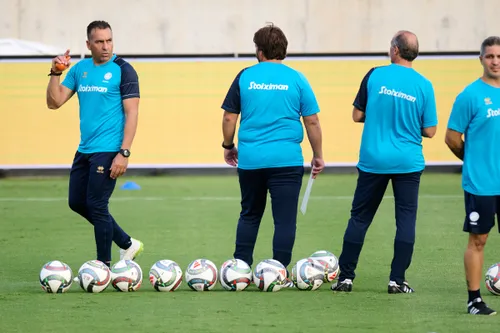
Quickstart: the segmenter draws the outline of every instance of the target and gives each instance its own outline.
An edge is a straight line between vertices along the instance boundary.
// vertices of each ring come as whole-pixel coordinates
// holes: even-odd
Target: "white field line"
[[[162,196],[148,197],[141,196],[133,197],[135,196],[121,197],[117,196],[110,199],[110,201],[117,202],[142,201],[240,201],[241,197],[231,196],[218,196],[180,197],[170,196],[160,197]],[[0,202],[57,202],[66,201],[67,197],[0,197]],[[418,199],[440,199],[444,200],[451,199],[463,199],[463,195],[453,195],[437,194],[435,195],[420,195]],[[317,200],[327,201],[332,200],[352,200],[353,196],[316,196],[312,195],[309,199],[314,201]],[[393,196],[384,196],[384,199],[393,199]]]

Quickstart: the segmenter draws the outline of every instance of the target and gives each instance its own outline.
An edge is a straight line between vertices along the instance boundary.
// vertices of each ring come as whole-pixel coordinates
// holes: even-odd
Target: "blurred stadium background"
[[[470,332],[498,330],[497,321],[465,315],[466,292],[462,258],[467,235],[462,232],[463,206],[459,162],[443,144],[446,124],[455,96],[482,72],[477,56],[483,38],[500,34],[497,0],[206,0],[0,0],[0,179],[0,214],[0,332],[171,332],[325,332]],[[285,63],[302,71],[310,81],[320,103],[325,157],[329,172],[355,171],[362,126],[351,121],[352,102],[363,77],[371,67],[389,63],[387,53],[392,35],[399,30],[412,30],[419,37],[421,54],[414,66],[431,80],[435,87],[439,118],[438,134],[432,140],[424,139],[424,150],[429,170],[458,172],[444,175],[424,173],[421,183],[416,248],[408,277],[417,292],[412,295],[387,295],[387,278],[392,257],[395,226],[392,192],[389,188],[368,233],[358,267],[354,293],[347,295],[331,293],[328,283],[310,294],[290,289],[271,294],[259,293],[255,285],[239,295],[222,291],[220,286],[208,293],[191,292],[185,283],[173,294],[158,294],[147,281],[149,269],[157,259],[175,259],[183,270],[193,259],[205,257],[219,265],[232,256],[240,196],[235,170],[223,165],[220,104],[239,69],[255,63],[253,33],[269,21],[281,27],[289,39],[289,55]],[[45,94],[51,58],[70,48],[73,63],[88,55],[85,45],[87,24],[96,19],[109,21],[114,31],[115,52],[132,63],[139,74],[141,93],[139,126],[132,150],[129,172],[120,178],[110,204],[112,215],[129,234],[145,243],[145,251],[138,259],[144,274],[143,286],[136,294],[114,293],[110,287],[100,295],[89,295],[74,284],[66,295],[48,295],[41,292],[37,277],[43,264],[51,260],[65,261],[76,272],[83,262],[95,258],[93,229],[67,206],[68,170],[79,141],[78,104],[76,97],[56,112],[45,108]],[[357,177],[355,173],[320,175],[314,186],[306,215],[299,214],[293,263],[320,249],[339,254]],[[273,230],[271,209],[266,210],[259,233],[254,262],[271,257]],[[498,235],[493,233],[486,248],[484,269],[499,261]],[[208,174],[229,172],[234,176],[182,175],[175,177],[144,177],[136,174],[189,173],[195,170]],[[498,311],[500,299],[488,293],[482,284],[485,301]],[[140,191],[119,190],[129,179],[142,186]],[[306,162],[312,157],[307,139],[303,145]],[[50,175],[59,177],[8,177]],[[114,245],[113,255],[116,262],[118,249]]]
[[[0,28],[0,109],[4,118],[0,125],[0,169],[9,174],[29,169],[67,169],[79,140],[77,101],[76,97],[58,111],[49,111],[45,105],[45,91],[50,58],[70,48],[74,63],[88,54],[85,45],[85,27],[93,19],[107,20],[114,30],[115,52],[132,62],[138,72],[141,86],[140,122],[130,163],[130,169],[153,170],[188,168],[214,168],[225,167],[221,155],[220,105],[233,78],[242,67],[254,64],[252,34],[267,22],[273,22],[284,30],[289,40],[289,56],[286,63],[302,71],[309,79],[320,103],[324,140],[325,159],[329,166],[352,166],[356,163],[362,126],[351,122],[351,104],[363,76],[370,67],[388,63],[386,56],[392,34],[401,29],[411,30],[419,36],[421,55],[414,67],[432,80],[435,87],[440,122],[437,136],[432,140],[424,140],[424,151],[429,165],[455,165],[459,164],[443,143],[446,122],[454,99],[464,86],[480,74],[477,56],[480,41],[500,30],[500,23],[489,8],[495,0],[470,1],[432,0],[423,2],[380,0],[375,1],[359,0],[276,0],[272,2],[257,0],[170,1],[166,0],[134,1],[69,1],[2,0],[0,4],[3,19]],[[308,143],[304,142],[304,154],[307,161],[311,153]]]

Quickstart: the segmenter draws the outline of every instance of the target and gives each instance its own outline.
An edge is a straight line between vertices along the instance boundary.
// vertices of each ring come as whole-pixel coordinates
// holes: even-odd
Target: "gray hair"
[[[481,45],[480,54],[482,56],[484,56],[487,46],[488,47],[496,45],[500,46],[500,37],[496,36],[490,36],[483,41]]]
[[[408,31],[400,31],[391,41],[391,46],[399,48],[399,54],[402,59],[406,60],[411,62],[417,58],[419,51],[419,47],[418,40],[415,36],[416,43],[411,43],[407,37],[407,34],[414,34]]]

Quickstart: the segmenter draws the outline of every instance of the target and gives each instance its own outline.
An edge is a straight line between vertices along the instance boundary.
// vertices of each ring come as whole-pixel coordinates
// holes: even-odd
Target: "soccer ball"
[[[250,267],[247,263],[242,260],[238,259],[231,259],[226,261],[225,261],[221,267],[219,277],[220,275],[220,282],[222,286],[225,290],[234,291],[241,291],[248,287],[252,280],[252,271]]]
[[[43,266],[40,272],[39,278],[42,289],[48,293],[63,293],[67,291],[71,286],[73,281],[73,274],[71,268],[66,264],[60,261],[50,261]]]
[[[485,275],[485,283],[487,288],[491,293],[495,295],[500,296],[500,263],[496,263],[490,267],[487,271]]]
[[[182,282],[182,275],[183,273],[180,267],[176,262],[169,260],[160,260],[155,263],[151,268],[149,274],[149,279],[155,290],[163,292],[172,292],[179,288]]]
[[[142,283],[142,270],[138,264],[132,260],[120,260],[112,266],[111,270],[112,276],[112,285],[116,290],[124,292],[130,292],[135,291],[139,289]]]
[[[323,282],[327,283],[335,280],[338,276],[340,271],[339,266],[338,258],[332,253],[328,251],[324,250],[320,250],[313,253],[310,258],[315,260],[324,266],[324,277]]]
[[[213,262],[207,259],[196,259],[188,265],[185,274],[185,279],[188,285],[192,290],[199,291],[205,291],[212,290],[215,286],[218,279],[218,275],[217,268]]]
[[[286,281],[287,274],[286,269],[279,261],[272,259],[265,259],[259,263],[255,268],[253,275],[253,281],[258,288],[262,291],[271,292],[277,292],[282,288]]]
[[[78,272],[78,276],[80,285],[83,290],[88,292],[97,293],[101,292],[107,288],[111,280],[111,276],[110,271],[107,265],[100,261],[96,260],[92,260],[84,263],[80,268]]]
[[[302,259],[297,262],[292,269],[292,279],[296,287],[300,290],[316,290],[323,284],[323,280],[325,276],[325,269],[324,265],[313,259],[309,258],[305,259]]]

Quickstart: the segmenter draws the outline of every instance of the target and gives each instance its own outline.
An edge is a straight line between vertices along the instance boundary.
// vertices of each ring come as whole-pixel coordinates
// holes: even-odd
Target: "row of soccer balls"
[[[250,266],[242,260],[236,259],[231,259],[224,262],[219,271],[214,263],[207,259],[197,259],[190,263],[185,271],[184,278],[188,286],[194,291],[204,291],[213,290],[218,280],[223,288],[230,291],[240,291],[245,289],[253,282],[261,291],[272,292],[279,291],[285,284],[287,280],[287,272],[285,267],[279,262],[273,259],[266,259],[257,264],[253,272]],[[85,263],[79,268],[77,280],[84,291],[96,293],[103,291],[111,284],[116,290],[125,292],[138,290],[142,284],[143,276],[141,267],[135,262],[131,260],[122,260],[113,265],[110,270],[103,262],[92,260]],[[291,278],[298,290],[316,290],[325,282],[330,282],[336,279],[339,273],[338,259],[333,253],[326,251],[317,251],[307,258],[299,260],[292,268]],[[71,287],[73,280],[73,274],[71,268],[66,264],[60,261],[50,261],[42,267],[40,274],[40,284],[47,293],[63,293]],[[174,291],[180,287],[183,279],[183,273],[180,267],[174,260],[159,260],[149,270],[149,280],[156,291]]]

